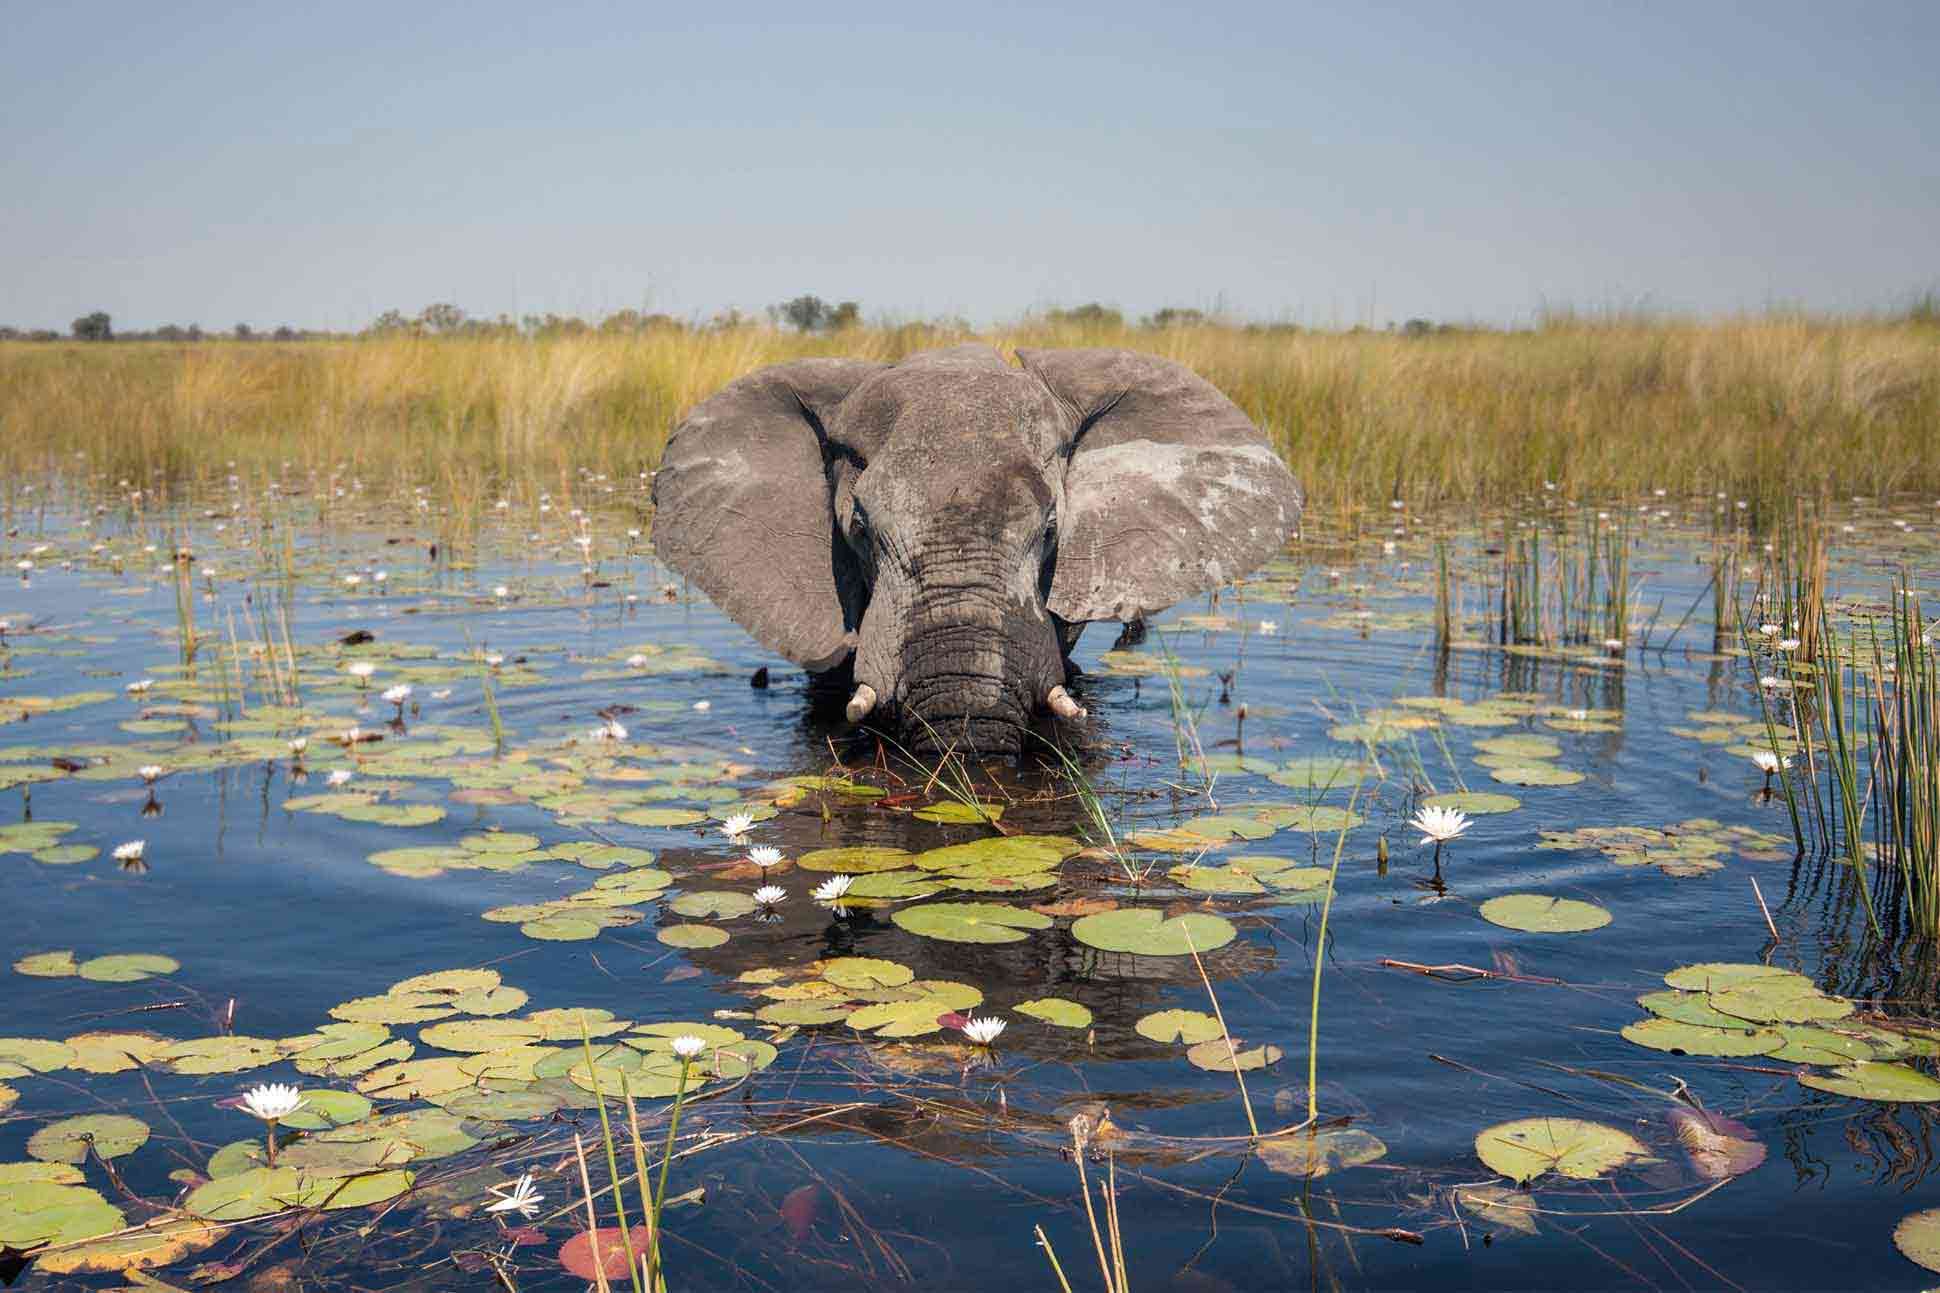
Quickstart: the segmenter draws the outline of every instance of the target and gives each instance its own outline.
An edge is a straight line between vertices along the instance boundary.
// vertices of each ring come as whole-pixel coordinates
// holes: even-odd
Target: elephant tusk
[[[1045,703],[1049,709],[1061,718],[1068,720],[1076,720],[1086,716],[1087,710],[1073,699],[1062,685],[1052,687],[1045,697]]]
[[[866,683],[857,686],[846,707],[846,715],[849,722],[860,723],[875,707],[878,697],[876,691]]]

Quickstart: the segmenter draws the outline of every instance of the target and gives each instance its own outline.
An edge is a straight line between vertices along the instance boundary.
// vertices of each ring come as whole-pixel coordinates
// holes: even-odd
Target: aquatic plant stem
[[[649,1178],[636,1104],[631,1093],[627,1075],[621,1072],[622,1093],[627,1108],[635,1172],[636,1189],[643,1217],[648,1228],[648,1242],[650,1251],[658,1241],[658,1217],[652,1205],[647,1183]],[[649,1266],[647,1270],[649,1293],[657,1293],[661,1285],[655,1284],[652,1270]],[[647,1256],[642,1254],[640,1265],[647,1266]]]
[[[1089,1192],[1090,1186],[1085,1167],[1086,1145],[1081,1143],[1074,1147],[1074,1158],[1081,1186],[1081,1193],[1097,1257],[1107,1293],[1113,1293],[1113,1275]]]
[[[669,1127],[653,1201],[651,1234],[653,1242],[649,1250],[649,1288],[658,1289],[662,1278],[660,1252],[661,1217],[665,1198],[665,1193],[681,1111],[684,1103],[688,1075],[691,1068],[691,1059],[683,1055],[678,1089],[670,1116]]]
[[[623,1247],[627,1255],[628,1272],[632,1288],[639,1293],[641,1288],[638,1265],[634,1260],[612,1132],[604,1094],[600,1087],[594,1058],[590,1045],[590,1035],[583,1011],[579,1017],[582,1034],[582,1042],[589,1076],[598,1108],[606,1157],[613,1187],[614,1205]]]
[[[1056,1277],[1062,1293],[1074,1293],[1052,1246],[1041,1225],[1034,1225],[1034,1232],[1037,1238],[1038,1246],[1044,1251]]]
[[[1755,877],[1750,877],[1751,884],[1760,909],[1774,943],[1781,941],[1776,927]]]
[[[583,1141],[579,1133],[575,1132],[574,1137],[576,1156],[583,1187],[588,1223],[588,1239],[592,1265],[595,1273],[595,1284],[600,1293],[608,1293],[609,1287],[599,1249],[597,1221]]]
[[[1308,1116],[1310,1120],[1318,1118],[1317,1089],[1318,1023],[1319,1018],[1321,977],[1324,960],[1329,922],[1348,826],[1343,825],[1339,833],[1323,905],[1316,949],[1310,1015],[1308,1082]],[[1358,780],[1350,798],[1347,821],[1351,821],[1362,783]]]
[[[1245,1110],[1251,1135],[1257,1139],[1260,1133],[1238,1060],[1237,1050],[1223,1017],[1222,1010],[1192,939],[1189,928],[1182,923],[1189,951],[1207,992],[1227,1050]]]

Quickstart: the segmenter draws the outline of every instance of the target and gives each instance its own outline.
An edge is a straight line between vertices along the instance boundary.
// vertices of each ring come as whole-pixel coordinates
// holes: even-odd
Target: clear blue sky
[[[471,312],[752,309],[803,292],[862,301],[868,314],[1006,319],[1034,306],[1102,299],[1137,314],[1172,303],[1327,325],[1426,317],[1522,321],[1546,303],[1695,310],[1888,307],[1940,281],[1940,2],[1618,2],[1194,5],[1125,0],[1104,4],[504,3],[25,3],[7,5],[0,76],[0,323],[59,327],[97,307],[128,327],[178,323],[360,327],[384,309],[451,300]]]

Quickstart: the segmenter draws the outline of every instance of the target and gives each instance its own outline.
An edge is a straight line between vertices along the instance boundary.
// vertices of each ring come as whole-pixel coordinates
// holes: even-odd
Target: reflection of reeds
[[[998,346],[1126,346],[1185,362],[1233,398],[1266,432],[1308,489],[1312,507],[1351,522],[1357,508],[1396,494],[1458,502],[1505,502],[1553,480],[1570,496],[1729,491],[1759,514],[1800,493],[1873,493],[1940,486],[1940,360],[1927,329],[1908,322],[1768,316],[1701,323],[1553,319],[1529,333],[1463,332],[1428,338],[1227,326],[1138,328],[1031,319],[975,337]],[[0,344],[0,468],[12,474],[81,451],[95,472],[184,475],[233,458],[244,475],[291,459],[300,470],[342,463],[360,475],[470,484],[573,465],[613,476],[651,468],[679,414],[732,379],[766,364],[831,353],[891,361],[915,350],[972,338],[962,327],[855,328],[809,336],[747,326],[540,337],[496,330],[465,337],[390,337],[295,343]]]

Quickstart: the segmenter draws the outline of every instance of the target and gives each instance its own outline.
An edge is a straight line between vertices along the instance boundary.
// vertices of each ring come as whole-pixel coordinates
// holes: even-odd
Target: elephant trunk
[[[873,696],[876,721],[902,727],[909,748],[927,752],[951,749],[1014,753],[1022,750],[1032,718],[1063,679],[1062,655],[1054,626],[1036,597],[1024,598],[989,572],[964,565],[939,570],[934,562],[921,581],[879,581],[858,638],[856,700]]]

